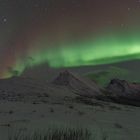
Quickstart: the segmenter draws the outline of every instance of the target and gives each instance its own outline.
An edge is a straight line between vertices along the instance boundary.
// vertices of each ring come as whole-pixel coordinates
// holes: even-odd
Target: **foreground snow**
[[[140,134],[139,132],[140,128],[140,109],[135,107],[119,105],[110,103],[108,104],[103,104],[103,106],[98,105],[84,105],[86,104],[68,102],[66,103],[62,102],[52,103],[43,103],[35,104],[31,103],[13,102],[0,102],[0,138],[3,140],[7,140],[7,136],[17,132],[18,130],[29,133],[37,130],[44,131],[48,128],[53,127],[73,127],[88,128],[93,134],[97,140],[102,140],[103,136],[108,136],[108,140],[140,140]]]

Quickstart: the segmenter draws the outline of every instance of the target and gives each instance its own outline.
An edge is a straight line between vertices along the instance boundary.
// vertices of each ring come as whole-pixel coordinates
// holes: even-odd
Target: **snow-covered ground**
[[[93,88],[87,87],[85,81],[84,82],[76,78],[78,80],[72,79],[69,81],[63,80],[69,85],[56,85],[45,83],[37,82],[31,79],[13,78],[14,79],[2,80],[0,82],[0,140],[7,140],[9,135],[12,135],[18,131],[30,133],[34,131],[44,131],[48,128],[53,127],[62,127],[60,128],[69,127],[88,128],[92,133],[96,140],[140,140],[140,107],[136,107],[132,106],[116,104],[115,103],[99,101],[95,99],[83,97],[82,98],[80,94],[83,87],[89,91],[89,90],[94,92],[94,90],[99,88],[95,83]],[[60,80],[60,84],[64,82]],[[73,86],[72,82],[76,82]]]
[[[89,128],[97,140],[102,140],[103,136],[108,136],[108,140],[140,140],[140,134],[139,132],[140,128],[140,108],[129,106],[119,105],[111,103],[102,105],[104,106],[96,105],[85,105],[85,104],[69,102],[65,103],[42,103],[36,104],[32,103],[14,102],[8,102],[2,101],[0,104],[0,140],[7,140],[7,136],[12,134],[20,130],[20,131],[29,132],[38,130],[43,131],[50,127],[80,127]]]

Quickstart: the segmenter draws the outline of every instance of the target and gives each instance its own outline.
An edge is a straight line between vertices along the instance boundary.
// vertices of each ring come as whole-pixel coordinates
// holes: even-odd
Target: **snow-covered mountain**
[[[50,83],[43,81],[39,81],[34,79],[28,78],[19,77],[15,77],[8,79],[1,79],[0,82],[0,100],[8,100],[12,101],[13,100],[20,101],[25,100],[23,101],[30,100],[47,100],[47,102],[49,98],[50,101],[55,100],[55,101],[62,100],[66,97],[73,99],[74,99],[78,96],[82,96],[87,98],[91,98],[98,99],[106,101],[111,101],[124,104],[129,104],[133,105],[140,106],[140,84],[134,83],[130,83],[124,80],[115,79],[111,80],[106,89],[103,88],[98,85],[93,81],[90,80],[86,78],[73,73],[69,71],[63,71]]]
[[[93,97],[100,95],[101,95],[101,89],[97,84],[92,81],[89,81],[91,80],[85,78],[72,73],[68,71],[63,71],[65,72],[61,72],[58,77],[56,77],[52,83],[56,85],[63,86],[67,87],[68,88],[77,94],[82,95],[80,96]]]

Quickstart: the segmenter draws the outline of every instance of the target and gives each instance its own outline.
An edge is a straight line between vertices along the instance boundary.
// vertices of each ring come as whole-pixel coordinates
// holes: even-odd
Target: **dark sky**
[[[37,67],[45,63],[50,63],[48,64],[53,65],[57,58],[61,62],[61,67],[68,66],[65,64],[63,65],[62,63],[69,63],[68,67],[69,66],[79,66],[87,64],[88,65],[93,65],[87,61],[83,61],[83,57],[80,51],[74,49],[76,45],[80,43],[80,47],[83,42],[81,41],[91,42],[91,38],[94,38],[95,42],[101,38],[105,38],[103,39],[106,40],[105,36],[108,32],[110,37],[113,33],[113,39],[119,36],[123,33],[123,37],[125,41],[118,39],[121,42],[123,42],[118,48],[122,47],[126,41],[133,38],[133,44],[137,44],[136,50],[137,48],[138,53],[136,58],[139,58],[140,54],[140,45],[138,36],[140,32],[140,1],[138,0],[0,0],[0,77],[7,77],[11,76],[11,73],[16,72],[22,73],[28,66],[28,65],[32,65]],[[69,57],[63,57],[59,58],[57,53],[51,50],[51,55],[49,58],[45,55],[49,55],[47,49],[61,47],[61,43],[62,44],[64,52],[68,45],[72,48],[72,52],[75,56],[77,52],[76,60],[72,62],[67,61],[65,62],[61,59],[69,59]],[[112,47],[120,53],[121,49],[117,50],[113,45],[115,41],[109,46],[104,46],[103,50],[97,51],[99,54],[106,49],[112,53],[111,48]],[[128,47],[125,48],[125,50],[129,51],[129,54],[124,54],[126,59],[130,53],[130,48],[134,46],[130,46],[127,42]],[[88,50],[87,46],[88,42],[84,47],[85,50]],[[71,47],[71,45],[74,41],[74,47]],[[110,60],[114,56],[108,56]],[[104,61],[103,64],[111,62]],[[42,53],[44,49],[47,53]],[[92,51],[95,52],[93,45]],[[131,36],[127,35],[131,33]],[[37,59],[34,63],[32,62]],[[57,65],[59,64],[57,61]],[[95,62],[93,63],[95,66]],[[138,65],[138,69],[140,69]],[[44,56],[46,57],[39,57]],[[91,59],[94,60],[95,58]]]

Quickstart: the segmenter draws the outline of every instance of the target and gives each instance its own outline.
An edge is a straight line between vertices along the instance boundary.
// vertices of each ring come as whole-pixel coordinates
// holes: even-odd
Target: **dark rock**
[[[106,89],[107,89],[110,94],[109,96],[108,94],[108,98],[109,98],[115,102],[126,104],[140,106],[140,84],[136,83],[130,83],[124,80],[114,79],[109,83],[109,84]]]

